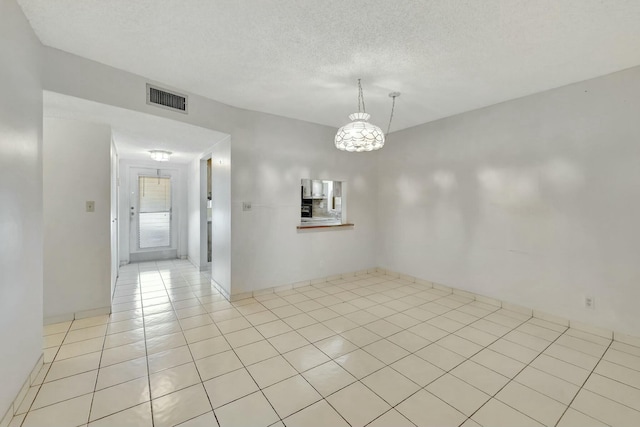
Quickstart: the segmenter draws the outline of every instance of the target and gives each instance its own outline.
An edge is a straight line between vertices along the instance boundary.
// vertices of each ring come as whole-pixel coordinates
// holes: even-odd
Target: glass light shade
[[[169,161],[172,152],[161,150],[151,150],[150,153],[151,158],[156,161]]]
[[[335,147],[341,150],[351,152],[358,152],[378,150],[384,146],[385,138],[382,130],[378,127],[368,122],[370,115],[366,113],[354,113],[349,116],[352,122],[340,128],[335,137]]]

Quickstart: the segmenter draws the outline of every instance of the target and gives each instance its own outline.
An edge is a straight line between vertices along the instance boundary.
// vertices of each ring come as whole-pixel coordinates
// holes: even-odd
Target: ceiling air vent
[[[157,106],[174,111],[178,111],[186,114],[188,110],[187,96],[181,94],[169,92],[158,87],[147,84],[147,104]]]

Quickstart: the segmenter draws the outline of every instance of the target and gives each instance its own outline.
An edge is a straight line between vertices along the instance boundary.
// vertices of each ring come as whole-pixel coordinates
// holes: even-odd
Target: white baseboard
[[[191,256],[187,256],[188,261],[194,266],[197,268],[201,267],[200,266],[199,263],[196,262]]]
[[[103,307],[95,309],[81,311],[74,314],[74,319],[81,319],[85,318],[111,314],[111,306],[106,306],[108,307]]]
[[[231,301],[231,295],[220,285],[213,279],[211,279],[211,284],[229,301]]]
[[[626,344],[638,347],[640,347],[640,337],[632,336],[627,334],[619,333],[614,331],[614,340]]]
[[[44,365],[43,360],[44,362],[43,354],[41,354],[38,360],[32,369],[31,372],[24,382],[16,397],[9,407],[0,421],[0,427],[8,427],[13,417],[17,412],[25,397]]]
[[[433,283],[433,287],[437,289],[446,290],[451,289],[453,293],[463,295],[485,303],[500,307],[507,310],[516,312],[563,326],[632,345],[640,347],[640,337],[636,337],[593,325],[565,318],[555,315],[504,301],[474,293]],[[392,271],[379,268],[378,270],[393,277],[411,278]],[[422,280],[416,278],[416,284]]]
[[[463,296],[481,302],[539,319],[628,344],[640,347],[640,337],[614,331],[594,325],[572,320],[498,299],[451,287],[408,275],[378,267],[369,269],[301,281],[293,283],[275,286],[258,290],[234,294],[230,295],[219,287],[218,288],[227,300],[231,302],[268,295],[273,293],[282,292],[307,286],[321,286],[331,281],[347,278],[364,274],[387,275],[394,279],[403,280],[407,282],[419,284],[428,288],[433,288],[451,294]]]
[[[164,250],[153,250],[149,251],[129,253],[130,262],[140,262],[157,261],[177,259],[178,257],[177,249],[168,249]]]
[[[200,271],[207,271],[210,266],[210,264],[206,264],[200,265],[200,263],[195,261],[191,256],[187,257],[187,258],[190,263]]]
[[[46,326],[47,325],[64,322],[74,320],[74,313],[69,313],[71,314],[68,314],[52,316],[45,317],[43,320],[43,324]]]
[[[103,315],[107,315],[111,313],[111,306],[81,311],[73,313],[53,316],[49,316],[44,319],[44,325],[48,325],[62,322],[69,321],[91,317]]]
[[[236,293],[229,295],[225,292],[222,294],[231,302],[237,301],[258,296],[267,295],[276,292],[281,292],[308,286],[326,284],[330,281],[348,278],[352,278],[352,277],[374,272],[378,269],[373,268],[371,269],[345,273],[307,280],[281,285],[274,286],[257,290],[240,293]]]

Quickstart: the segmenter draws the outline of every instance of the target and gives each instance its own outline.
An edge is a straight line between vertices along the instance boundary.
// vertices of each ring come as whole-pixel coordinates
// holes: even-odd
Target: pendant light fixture
[[[384,146],[385,140],[385,135],[379,127],[368,122],[370,115],[366,112],[361,83],[361,79],[358,79],[358,112],[348,116],[353,121],[340,128],[335,137],[335,146],[340,150],[351,152],[358,152],[378,150]],[[400,96],[400,92],[393,92],[388,95],[393,98],[392,107],[387,133],[389,132],[394,110],[396,97]]]
[[[172,152],[163,150],[152,150],[150,151],[149,151],[151,158],[156,161],[169,161]]]

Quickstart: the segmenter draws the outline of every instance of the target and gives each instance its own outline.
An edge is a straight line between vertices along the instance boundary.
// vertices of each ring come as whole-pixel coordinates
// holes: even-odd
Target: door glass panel
[[[171,243],[171,179],[167,177],[153,177],[139,176],[138,183],[139,204],[138,213],[139,222],[138,233],[139,248],[143,249],[148,248],[165,247],[169,247]]]

